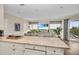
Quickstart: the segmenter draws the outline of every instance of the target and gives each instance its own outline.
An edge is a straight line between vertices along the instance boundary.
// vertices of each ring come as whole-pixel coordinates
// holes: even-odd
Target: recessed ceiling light
[[[64,8],[62,5],[60,8]]]
[[[24,4],[20,4],[20,6],[24,6]]]

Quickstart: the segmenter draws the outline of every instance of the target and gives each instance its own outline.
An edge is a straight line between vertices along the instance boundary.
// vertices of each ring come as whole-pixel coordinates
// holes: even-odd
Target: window
[[[39,29],[48,29],[48,24],[38,24]]]
[[[50,24],[50,29],[56,29],[57,27],[61,27],[61,24]]]
[[[15,31],[20,31],[20,24],[15,24]]]
[[[70,39],[74,39],[74,40],[78,38],[79,38],[79,21],[70,21],[69,32],[70,36],[69,34]]]
[[[2,30],[0,30],[0,36],[2,36],[4,31]]]
[[[38,24],[30,24],[30,29],[38,29]]]

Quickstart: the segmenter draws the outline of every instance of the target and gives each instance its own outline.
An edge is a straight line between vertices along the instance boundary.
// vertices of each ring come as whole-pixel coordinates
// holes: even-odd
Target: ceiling
[[[34,20],[59,20],[65,17],[74,15],[79,13],[79,5],[77,4],[5,4],[4,7],[4,11],[11,14],[24,18],[24,19],[33,21]]]

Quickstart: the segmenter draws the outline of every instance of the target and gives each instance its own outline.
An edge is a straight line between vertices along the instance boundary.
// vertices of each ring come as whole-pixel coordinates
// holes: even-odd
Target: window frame
[[[15,31],[20,31],[21,29],[21,24],[19,23],[15,23],[14,25]]]
[[[79,23],[79,20],[69,20],[68,26],[69,24],[68,29],[68,39],[70,40],[74,40],[79,39],[79,38],[71,38],[70,35],[70,22],[73,22],[78,21]],[[78,27],[79,27],[79,26],[78,25]]]

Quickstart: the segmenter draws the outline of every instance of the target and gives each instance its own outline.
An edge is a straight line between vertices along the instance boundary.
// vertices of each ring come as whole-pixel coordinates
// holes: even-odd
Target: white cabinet
[[[45,47],[38,46],[25,44],[14,43],[8,42],[0,42],[0,55],[44,55],[45,54],[44,49],[45,51]]]
[[[17,43],[7,42],[0,41],[0,55],[46,55],[44,54],[51,55],[63,55],[64,53],[64,49],[62,48],[48,47],[41,46],[28,44],[21,44]]]
[[[45,55],[45,52],[43,51],[34,50],[30,49],[25,49],[24,55]]]

